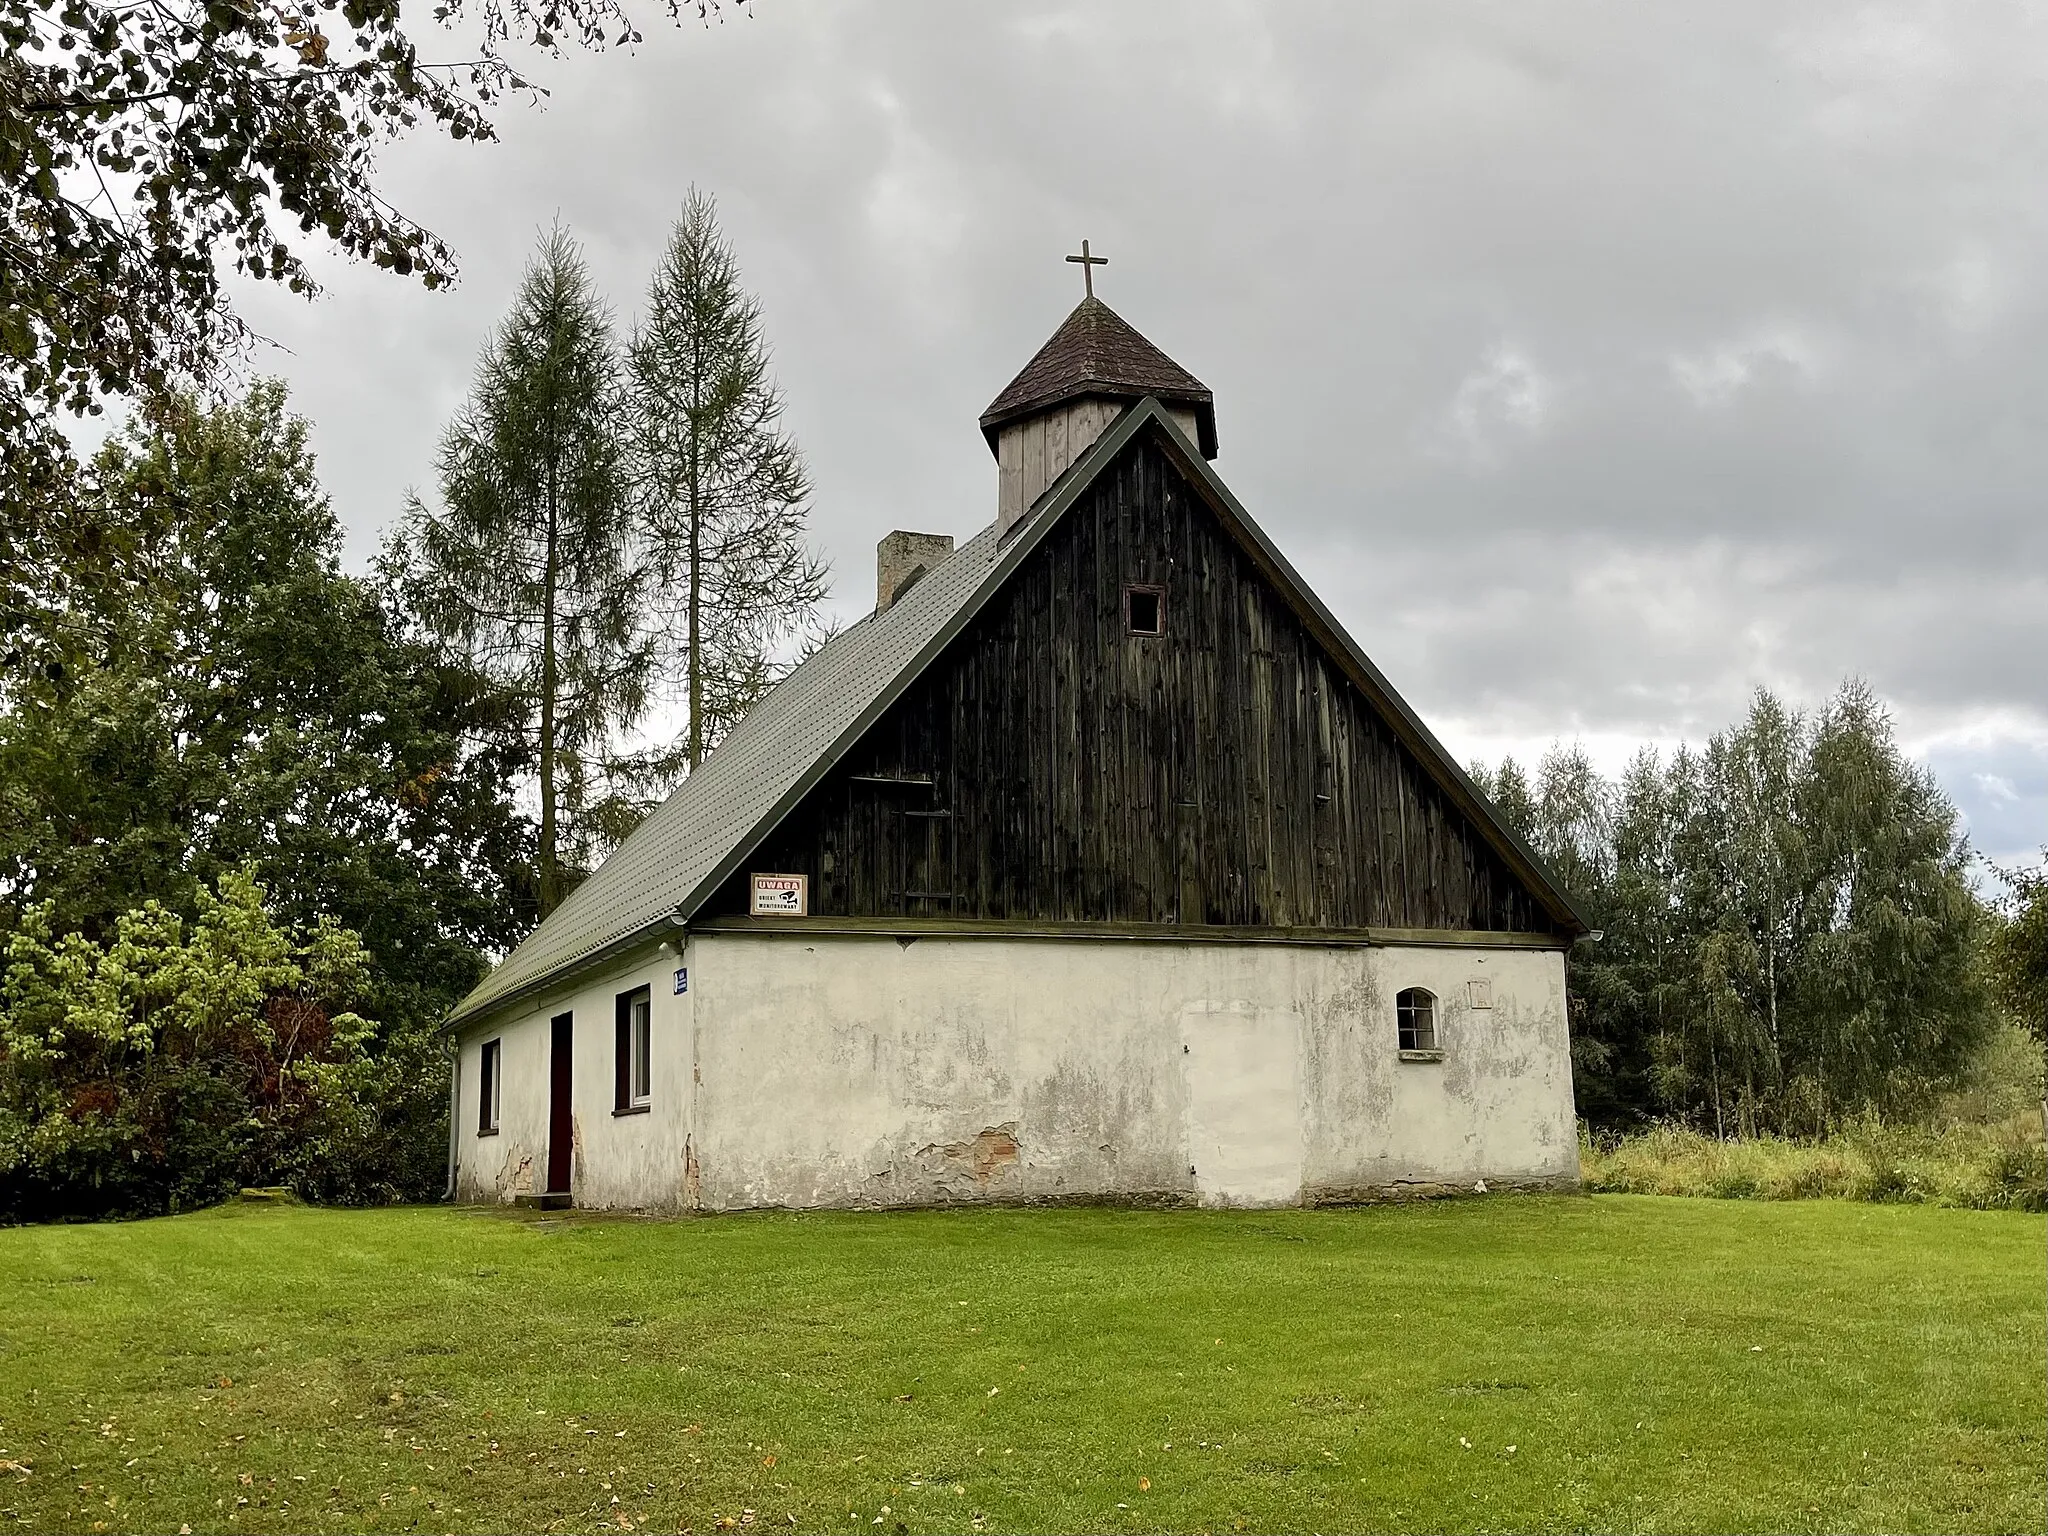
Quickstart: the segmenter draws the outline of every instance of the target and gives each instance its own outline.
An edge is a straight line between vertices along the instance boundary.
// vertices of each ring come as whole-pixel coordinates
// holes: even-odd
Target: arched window
[[[1404,1050],[1436,1050],[1437,1044],[1435,1013],[1436,999],[1427,989],[1419,988],[1406,988],[1397,994],[1396,1003],[1399,1049]]]

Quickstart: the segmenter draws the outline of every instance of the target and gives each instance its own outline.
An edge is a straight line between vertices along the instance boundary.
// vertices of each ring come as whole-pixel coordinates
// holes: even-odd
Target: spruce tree
[[[644,628],[645,573],[635,558],[621,420],[622,384],[608,311],[595,292],[576,243],[559,226],[543,238],[509,313],[479,360],[470,397],[444,435],[437,464],[442,506],[436,513],[413,501],[416,546],[394,549],[394,567],[422,614],[520,700],[539,795],[538,886],[541,916],[559,906],[579,871],[616,833],[605,777],[616,739],[646,710],[652,650]]]
[[[713,198],[692,187],[649,287],[646,313],[630,344],[631,429],[641,528],[664,603],[665,653],[675,657],[686,715],[677,755],[690,770],[786,669],[778,653],[810,629],[825,591],[826,567],[804,542],[809,477],[797,444],[780,428],[781,396],[772,380],[758,301],[743,289],[734,253],[718,227]]]

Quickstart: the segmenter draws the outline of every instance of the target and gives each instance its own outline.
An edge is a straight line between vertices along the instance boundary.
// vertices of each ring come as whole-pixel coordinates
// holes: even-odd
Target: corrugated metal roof
[[[653,927],[709,892],[699,889],[721,873],[718,866],[773,812],[809,769],[820,763],[883,691],[957,614],[989,574],[998,557],[996,530],[992,525],[930,571],[885,611],[857,622],[808,659],[749,711],[714,751],[626,841],[459,1004],[451,1018],[457,1022]]]

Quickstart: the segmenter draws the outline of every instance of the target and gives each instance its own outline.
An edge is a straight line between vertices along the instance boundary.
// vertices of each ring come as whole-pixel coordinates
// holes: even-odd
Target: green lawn
[[[418,1209],[353,1212],[243,1207],[141,1224],[0,1230],[0,1526],[50,1530],[819,1530],[1473,1530],[2040,1531],[2044,1524],[2046,1224],[2037,1215],[1817,1202],[1765,1204],[1617,1197],[1514,1197],[1348,1211],[1223,1214],[1084,1210],[732,1217],[665,1223]]]

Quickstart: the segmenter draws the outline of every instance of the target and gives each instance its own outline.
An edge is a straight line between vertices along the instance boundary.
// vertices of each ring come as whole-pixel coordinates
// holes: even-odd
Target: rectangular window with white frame
[[[478,1135],[496,1135],[499,1129],[502,1072],[501,1063],[501,1040],[493,1039],[483,1043],[480,1053],[479,1103]]]
[[[646,1112],[651,1104],[651,988],[643,986],[617,996],[616,1069],[615,1115]]]

